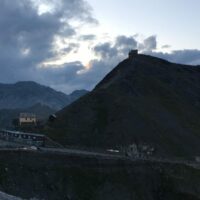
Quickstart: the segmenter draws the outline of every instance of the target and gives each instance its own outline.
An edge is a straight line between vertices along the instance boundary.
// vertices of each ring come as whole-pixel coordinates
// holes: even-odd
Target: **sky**
[[[157,35],[161,45],[166,43],[172,45],[172,49],[182,49],[186,48],[193,49],[200,47],[200,42],[199,38],[200,32],[200,13],[199,11],[200,7],[200,1],[198,0],[131,0],[121,1],[123,0],[103,0],[99,1],[95,0],[87,0],[92,6],[94,10],[94,13],[97,19],[100,19],[100,22],[108,31],[110,26],[112,29],[112,33],[116,35],[119,34],[124,34],[128,35],[136,33],[146,35]]]
[[[200,42],[199,38],[200,32],[200,1],[198,0],[134,0],[102,0],[100,1],[94,0],[0,0],[0,83],[14,83],[18,81],[34,81],[66,93],[70,93],[75,90],[80,89],[92,90],[95,85],[121,61],[126,58],[130,49],[138,49],[140,53],[147,54],[163,58],[173,62],[200,65]]]

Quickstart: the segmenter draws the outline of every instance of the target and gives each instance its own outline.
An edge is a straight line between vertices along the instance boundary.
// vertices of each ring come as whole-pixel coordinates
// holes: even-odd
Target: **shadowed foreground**
[[[143,161],[134,161],[112,160],[82,157],[76,156],[68,156],[60,154],[48,154],[32,152],[12,152],[0,152],[0,190],[7,193],[24,198],[29,199],[34,197],[39,199],[58,200],[63,200],[67,199],[76,200],[133,200],[152,200],[163,199],[178,200],[187,199],[196,200],[200,198],[200,170],[180,164],[161,163],[157,162]]]

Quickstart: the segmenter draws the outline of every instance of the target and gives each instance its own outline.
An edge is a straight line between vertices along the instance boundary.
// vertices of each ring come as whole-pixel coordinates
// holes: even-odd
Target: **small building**
[[[58,117],[54,114],[51,114],[49,117],[48,121],[50,122],[54,122],[57,118]]]
[[[36,116],[37,115],[30,113],[20,113],[19,120],[19,124],[20,126],[25,125],[36,125],[36,119],[37,121]]]
[[[10,142],[14,142],[23,144],[36,146],[38,147],[45,146],[45,139],[46,139],[45,135],[33,133],[28,133],[16,131],[4,130],[0,130],[0,139],[5,140]]]
[[[129,58],[130,59],[131,59],[137,56],[138,54],[138,50],[137,49],[129,51],[129,56],[128,54]]]

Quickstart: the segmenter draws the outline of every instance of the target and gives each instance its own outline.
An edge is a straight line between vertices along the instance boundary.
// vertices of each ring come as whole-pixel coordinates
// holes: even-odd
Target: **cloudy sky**
[[[150,0],[128,0],[124,1],[120,0],[51,0],[0,0],[0,83],[13,83],[19,81],[35,81],[42,84],[50,86],[58,90],[68,93],[76,89],[86,89],[91,90],[95,85],[99,81],[120,61],[127,57],[127,53],[131,49],[137,48],[142,53],[154,55],[175,62],[187,64],[200,64],[200,41],[199,37],[200,33],[200,0]]]

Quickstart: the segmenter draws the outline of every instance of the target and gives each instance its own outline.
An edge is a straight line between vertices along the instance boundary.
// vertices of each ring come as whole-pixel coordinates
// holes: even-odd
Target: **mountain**
[[[94,90],[62,110],[57,113],[57,120],[53,123],[48,125],[45,131],[54,139],[61,143],[69,145],[77,145],[90,147],[113,148],[126,147],[132,144],[145,145],[153,146],[156,153],[160,155],[175,156],[192,156],[200,154],[200,72],[200,66],[190,66],[171,63],[165,60],[150,56],[138,54],[123,61],[113,70],[96,86]]]
[[[72,95],[67,95],[61,92],[56,91],[53,89],[49,87],[41,85],[37,83],[29,81],[25,82],[18,82],[14,84],[0,84],[0,109],[10,109],[27,108],[32,106],[38,103],[45,105],[55,110],[58,110],[68,105],[72,102],[79,98],[81,96],[87,93],[88,92],[84,90],[73,92]]]
[[[76,90],[74,91],[69,95],[68,96],[70,102],[73,102],[80,98],[82,96],[83,96],[89,92],[86,90]]]

